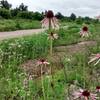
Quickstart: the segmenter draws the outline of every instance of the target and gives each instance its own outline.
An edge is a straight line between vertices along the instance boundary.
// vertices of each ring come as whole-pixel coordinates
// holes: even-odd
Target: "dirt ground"
[[[68,55],[72,55],[78,52],[82,52],[83,53],[87,51],[87,47],[95,46],[96,44],[96,42],[94,41],[84,41],[86,42],[81,42],[73,45],[63,46],[54,47],[54,52],[55,52],[53,56],[52,57],[48,56],[47,55],[47,59],[51,62],[52,62],[52,66],[51,64],[47,66],[43,66],[43,74],[50,74],[55,72],[55,71],[63,68],[63,63],[62,65],[61,60],[66,54],[66,56]],[[41,74],[41,66],[38,66],[37,68],[36,64],[37,60],[31,60],[27,61],[21,65],[22,69],[28,74],[26,75],[32,76],[33,80],[34,79],[40,76]],[[50,69],[53,65],[53,72],[52,70],[51,72],[52,69]]]
[[[2,40],[10,38],[20,37],[29,35],[36,34],[43,32],[45,29],[32,29],[28,30],[21,30],[8,32],[0,32],[0,40]]]

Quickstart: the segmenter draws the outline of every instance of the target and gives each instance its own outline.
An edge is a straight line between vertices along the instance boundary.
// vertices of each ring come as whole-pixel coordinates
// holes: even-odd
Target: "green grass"
[[[100,40],[100,36],[99,31],[100,33],[100,27],[99,29],[100,25],[100,24],[91,24],[87,27],[89,27],[89,31],[91,32],[90,36],[86,38],[81,38],[79,34],[80,28],[83,27],[79,24],[73,23],[74,24],[70,23],[67,28],[60,28],[59,33],[58,31],[59,37],[59,39],[54,42],[55,47],[56,46],[63,45],[67,45],[77,43],[82,41],[86,41],[90,40],[99,41]]]
[[[9,19],[5,20],[7,19],[4,19],[0,20],[0,31],[12,31],[24,29],[34,29],[41,28],[41,25],[39,21],[32,20],[22,19],[11,19],[7,20]]]
[[[48,42],[46,36],[43,34],[39,34],[41,35],[38,35],[26,37],[21,38],[17,39],[5,40],[0,43],[0,90],[1,88],[0,93],[0,99],[3,100],[5,98],[9,99],[9,96],[14,97],[15,94],[15,96],[19,93],[20,93],[20,97],[23,93],[23,84],[22,82],[25,76],[25,73],[20,69],[19,65],[25,61],[30,59],[34,59],[42,56],[42,57],[46,55],[48,48]]]
[[[0,43],[0,100],[26,100],[43,100],[43,97],[41,87],[41,82],[40,78],[33,80],[28,80],[28,89],[24,88],[23,83],[23,82],[26,77],[26,73],[20,68],[20,64],[28,60],[32,60],[47,56],[48,55],[49,45],[49,40],[47,39],[47,35],[43,33],[40,34],[32,36],[28,36],[21,38],[16,38],[12,39],[4,40]],[[82,25],[78,25],[74,23],[69,25],[67,29],[62,28],[58,31],[59,37],[59,39],[54,41],[54,46],[68,45],[80,42],[80,41],[93,40],[97,41],[98,44],[96,46],[88,48],[87,52],[85,53],[77,53],[71,56],[62,56],[61,62],[64,65],[62,69],[53,74],[53,78],[49,75],[44,75],[43,78],[44,85],[45,89],[45,93],[47,98],[46,100],[66,100],[65,98],[67,97],[68,93],[68,88],[71,83],[73,83],[73,81],[77,79],[78,81],[78,86],[84,88],[90,89],[95,88],[95,86],[100,84],[98,82],[91,80],[91,82],[89,78],[91,75],[91,71],[95,71],[100,69],[100,64],[94,67],[93,64],[88,65],[89,57],[92,53],[96,53],[100,52],[100,33],[99,35],[100,29],[100,25],[99,24],[95,24],[95,25],[90,24],[89,27],[90,30],[92,35],[88,38],[80,38],[79,33],[78,33]],[[70,61],[66,60],[70,57]],[[64,72],[64,70],[66,72],[66,76]],[[11,23],[13,22],[8,22]],[[24,28],[24,23],[23,26]]]

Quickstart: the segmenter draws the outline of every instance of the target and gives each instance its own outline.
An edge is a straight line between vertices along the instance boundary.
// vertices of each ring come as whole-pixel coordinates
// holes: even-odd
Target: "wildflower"
[[[37,66],[42,65],[46,65],[51,64],[44,59],[41,59],[37,61]]]
[[[89,31],[87,26],[85,26],[81,29],[80,33],[81,37],[88,37],[90,32]]]
[[[94,54],[92,55],[94,56],[90,57],[90,61],[87,63],[89,64],[93,62],[97,62],[93,65],[97,65],[100,61],[100,54],[98,53],[99,54]]]
[[[100,86],[97,86],[96,89],[97,92],[100,92]]]
[[[49,27],[55,28],[59,28],[58,19],[56,18],[51,10],[50,10],[46,12],[46,14],[45,18],[41,21],[42,25],[42,28],[51,28]]]
[[[90,100],[88,99],[95,100],[96,100],[97,96],[96,98],[96,94],[90,93],[90,92],[86,90],[80,89],[79,91],[75,91],[73,95],[74,97],[74,99],[76,99],[80,98],[86,100]]]
[[[54,39],[58,39],[58,34],[52,32],[50,33],[48,38],[54,40]]]

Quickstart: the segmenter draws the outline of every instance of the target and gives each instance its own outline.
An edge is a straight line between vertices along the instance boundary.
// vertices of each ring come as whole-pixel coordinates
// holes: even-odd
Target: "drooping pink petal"
[[[100,59],[98,59],[96,63],[93,65],[96,66],[100,61]]]
[[[95,57],[89,60],[91,61],[87,62],[90,63],[98,59],[96,58],[98,57]]]
[[[80,99],[84,98],[84,100],[88,100],[90,97],[90,100],[96,100],[97,99],[97,95],[90,92],[86,90],[80,89],[79,90],[74,92],[73,94],[74,98],[75,99],[82,98]]]
[[[97,56],[95,57],[100,58],[100,54],[99,53],[95,55]]]
[[[97,98],[97,94],[95,94],[91,93],[90,96],[91,100],[96,100]]]
[[[54,28],[59,28],[59,23],[57,18],[56,18],[51,10],[47,11],[45,18],[41,21],[42,27],[43,28],[49,28],[49,24],[51,23],[51,27]],[[51,22],[50,23],[50,21],[51,21]]]
[[[99,54],[94,54],[91,58],[90,56],[90,61],[87,63],[89,64],[93,62],[95,62],[94,65],[95,67],[100,61],[100,54],[98,53]]]

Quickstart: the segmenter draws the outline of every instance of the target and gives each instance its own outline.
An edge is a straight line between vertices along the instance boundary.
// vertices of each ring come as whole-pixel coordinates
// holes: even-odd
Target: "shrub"
[[[0,10],[0,16],[6,19],[7,19],[11,18],[11,14],[10,11],[3,8],[1,9]]]
[[[35,12],[33,18],[34,16],[34,20],[38,20],[41,21],[43,19],[43,15],[38,12]]]
[[[20,11],[17,16],[21,18],[28,19],[33,19],[33,12],[21,11],[23,12]]]

